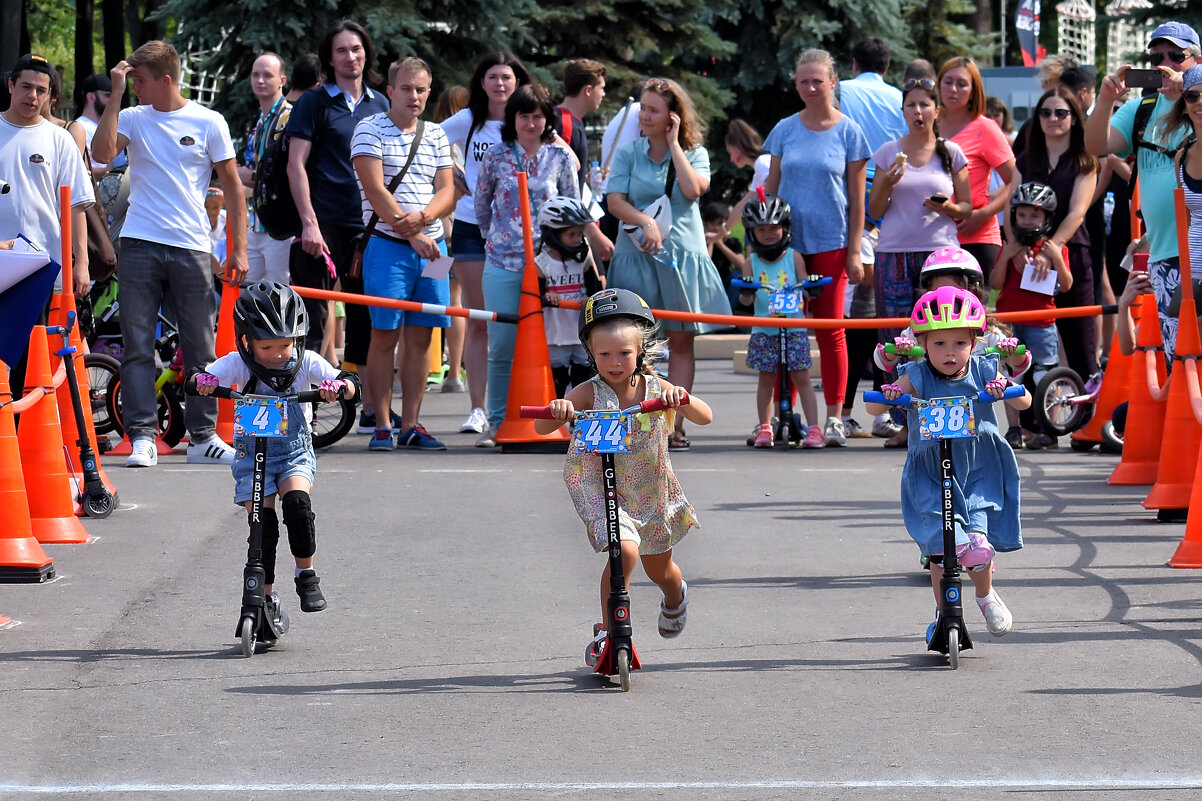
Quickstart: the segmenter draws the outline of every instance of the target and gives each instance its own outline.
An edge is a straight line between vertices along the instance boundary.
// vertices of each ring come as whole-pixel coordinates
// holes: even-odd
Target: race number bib
[[[234,437],[287,437],[288,422],[287,417],[287,402],[282,398],[254,397],[235,399],[234,430]]]
[[[629,453],[631,449],[630,415],[617,411],[592,410],[576,413],[574,433],[572,444],[575,453]]]
[[[961,397],[962,398],[938,398],[929,400],[925,406],[919,409],[919,417],[920,435],[923,440],[935,440],[972,437],[976,435],[973,399]]]
[[[794,314],[800,312],[800,293],[796,291],[778,291],[769,295],[769,313],[782,315],[787,314]]]

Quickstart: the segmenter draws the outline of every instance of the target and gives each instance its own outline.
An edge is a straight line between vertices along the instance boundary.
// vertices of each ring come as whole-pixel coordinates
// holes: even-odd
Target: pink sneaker
[[[818,426],[814,425],[809,427],[808,431],[805,438],[802,443],[802,447],[808,449],[817,449],[826,447],[826,438],[821,430]]]
[[[982,570],[990,564],[995,554],[995,549],[988,542],[985,536],[981,532],[972,531],[968,533],[969,543],[957,546],[957,559],[960,565],[966,569],[976,572]]]
[[[774,436],[770,424],[762,424],[754,437],[754,448],[772,448],[774,445]]]

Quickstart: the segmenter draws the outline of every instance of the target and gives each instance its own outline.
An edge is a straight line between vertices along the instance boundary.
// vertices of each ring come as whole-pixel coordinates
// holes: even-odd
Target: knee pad
[[[957,546],[957,558],[961,566],[973,572],[978,572],[985,569],[990,565],[995,554],[995,549],[989,543],[983,533],[976,531],[971,531],[967,533],[970,541],[966,544]]]
[[[274,584],[274,572],[279,534],[279,518],[273,508],[264,507],[261,511],[262,535],[262,563],[264,570],[266,584],[270,585]],[[248,534],[248,546],[251,538]]]
[[[290,550],[296,558],[309,558],[315,553],[315,528],[310,496],[306,491],[294,490],[285,494],[282,499],[283,513],[283,521],[288,530]]]

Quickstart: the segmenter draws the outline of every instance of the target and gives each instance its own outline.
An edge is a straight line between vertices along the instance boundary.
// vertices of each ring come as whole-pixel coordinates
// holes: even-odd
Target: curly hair
[[[682,147],[686,150],[702,145],[706,137],[707,126],[698,116],[691,98],[681,85],[671,79],[663,78],[653,78],[648,80],[642,94],[653,93],[663,98],[669,111],[675,113],[680,117],[679,138]]]

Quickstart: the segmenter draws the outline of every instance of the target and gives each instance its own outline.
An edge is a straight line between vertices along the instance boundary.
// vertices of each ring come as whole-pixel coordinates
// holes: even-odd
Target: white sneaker
[[[126,468],[152,467],[157,465],[157,447],[154,438],[139,437],[134,439],[131,444],[131,453],[128,457],[125,464]]]
[[[824,429],[825,443],[827,447],[846,447],[846,430],[842,421],[836,417],[828,417]]]
[[[235,451],[214,434],[207,439],[190,444],[187,450],[187,461],[191,464],[219,464],[232,465],[234,461]]]
[[[994,591],[990,599],[981,609],[990,634],[996,637],[1004,636],[1012,630],[1013,618],[1011,611]]]
[[[888,413],[882,413],[874,418],[872,429],[873,436],[884,438],[891,438],[897,435],[901,430],[901,426],[894,423]]]
[[[484,433],[488,427],[488,422],[487,415],[484,409],[480,407],[474,407],[470,412],[469,416],[459,429],[461,433],[473,432],[476,433]]]

